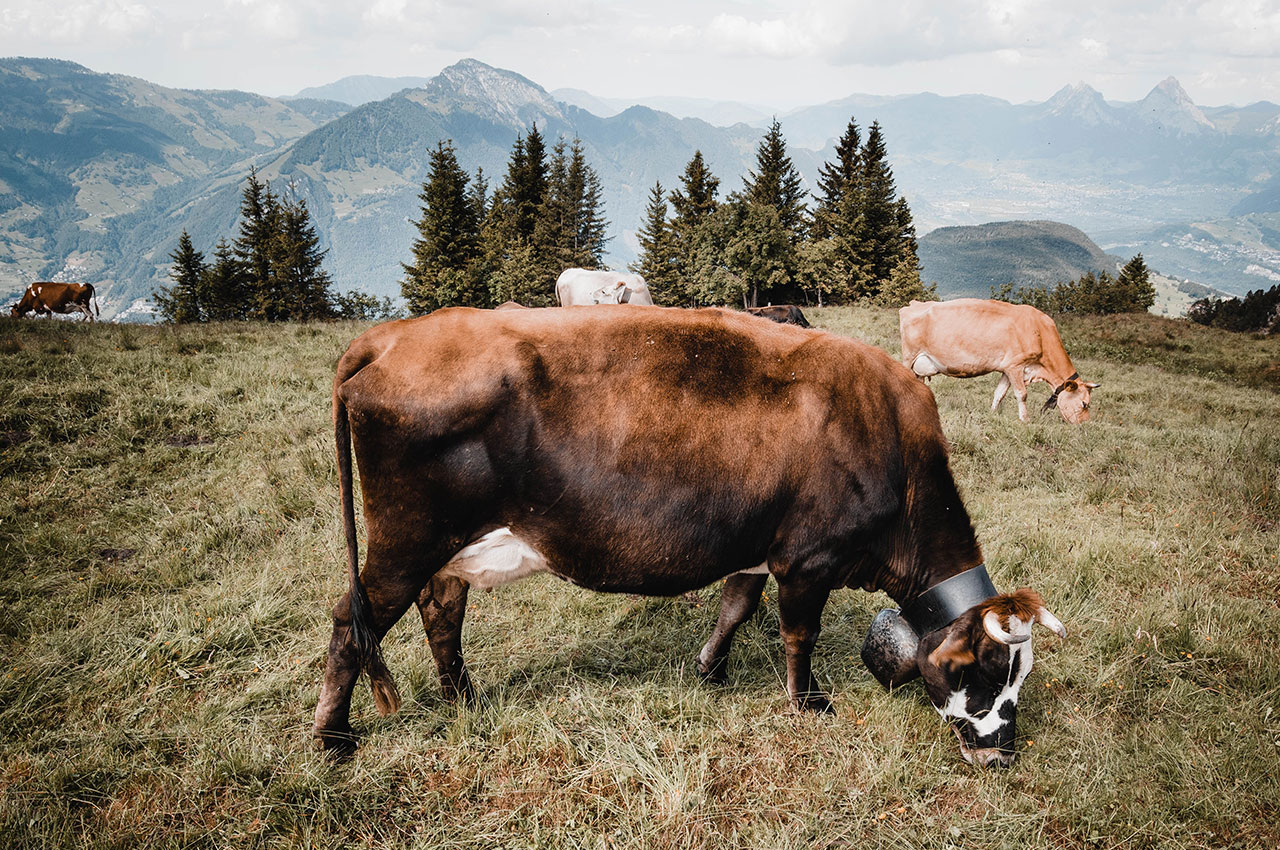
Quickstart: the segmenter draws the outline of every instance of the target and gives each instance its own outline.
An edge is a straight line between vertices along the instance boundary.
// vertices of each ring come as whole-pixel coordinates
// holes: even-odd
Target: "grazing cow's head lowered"
[[[950,723],[960,742],[963,757],[971,763],[1008,765],[1013,761],[1018,691],[1032,668],[1031,626],[1038,622],[1065,638],[1065,629],[1059,620],[1046,609],[1039,593],[1023,588],[1012,594],[995,596],[974,607],[947,626],[926,634],[920,641],[916,659],[930,700],[941,716]]]
[[[1097,388],[1101,384],[1078,380],[1078,375],[1073,379],[1069,379],[1059,386],[1045,403],[1043,412],[1056,407],[1066,422],[1072,424],[1081,424],[1088,421],[1090,416],[1091,390]]]

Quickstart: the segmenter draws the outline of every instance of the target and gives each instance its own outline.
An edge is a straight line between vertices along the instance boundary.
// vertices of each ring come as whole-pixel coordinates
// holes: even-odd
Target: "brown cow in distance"
[[[79,311],[90,322],[94,321],[94,312],[98,311],[94,288],[91,284],[47,282],[33,282],[27,289],[18,303],[11,308],[11,317],[21,317],[33,311],[37,314],[51,317],[53,313],[66,314]]]
[[[1011,304],[1003,301],[964,298],[941,302],[913,302],[899,310],[902,362],[922,379],[939,374],[962,378],[975,377],[997,371],[1003,373],[993,397],[992,408],[995,412],[1011,385],[1018,401],[1020,420],[1028,422],[1027,385],[1040,380],[1054,388],[1041,412],[1056,407],[1067,422],[1079,425],[1090,418],[1091,391],[1100,385],[1081,379],[1064,347],[1053,319],[1032,306]]]
[[[794,305],[771,305],[763,307],[750,307],[745,311],[752,315],[766,318],[778,323],[787,324],[793,324],[805,328],[811,327],[800,308]]]
[[[736,311],[603,306],[590,309],[496,311],[452,308],[375,327],[353,341],[338,363],[332,400],[350,588],[333,609],[333,632],[313,729],[323,746],[342,752],[354,746],[349,719],[353,688],[362,670],[369,675],[379,711],[397,709],[400,699],[379,650],[380,640],[412,605],[418,606],[446,697],[473,694],[460,645],[468,589],[486,589],[542,571],[599,591],[675,596],[724,579],[719,620],[695,662],[703,676],[722,681],[734,632],[754,613],[769,574],[776,578],[787,692],[796,708],[829,712],[830,705],[810,667],[828,594],[843,587],[883,590],[897,601],[920,638],[912,656],[933,706],[955,727],[965,759],[980,763],[1011,762],[1018,689],[1032,668],[1030,629],[1035,621],[1065,632],[1033,590],[1000,596],[985,576],[980,547],[948,466],[947,450],[932,393],[883,351],[847,338],[757,320]],[[363,572],[359,568],[352,456],[359,471],[368,549]]]

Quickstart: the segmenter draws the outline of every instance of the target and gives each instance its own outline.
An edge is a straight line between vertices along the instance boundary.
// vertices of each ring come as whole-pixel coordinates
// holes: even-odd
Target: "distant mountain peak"
[[[1100,92],[1083,82],[1065,86],[1044,103],[1042,108],[1045,114],[1071,119],[1085,125],[1092,126],[1117,124],[1119,120],[1113,108],[1106,103]]]
[[[520,120],[530,106],[548,115],[563,117],[560,106],[544,88],[516,72],[497,68],[475,59],[465,58],[442,70],[425,88],[428,96],[452,98],[481,103],[505,117]]]
[[[1215,125],[1192,100],[1174,76],[1170,76],[1155,86],[1137,106],[1138,115],[1143,120],[1173,134],[1192,134],[1215,130]]]

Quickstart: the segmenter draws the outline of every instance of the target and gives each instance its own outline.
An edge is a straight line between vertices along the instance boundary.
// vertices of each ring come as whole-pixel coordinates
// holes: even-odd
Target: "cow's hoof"
[[[818,714],[833,715],[836,713],[834,708],[829,699],[824,695],[820,693],[805,694],[794,701],[796,708],[802,711]]]
[[[700,677],[709,684],[720,686],[727,683],[727,659],[717,659],[707,663],[700,657],[696,664],[696,669]]]
[[[358,740],[355,734],[348,730],[344,731],[332,730],[313,730],[313,736],[316,746],[329,758],[336,761],[345,760],[351,757],[356,751]]]

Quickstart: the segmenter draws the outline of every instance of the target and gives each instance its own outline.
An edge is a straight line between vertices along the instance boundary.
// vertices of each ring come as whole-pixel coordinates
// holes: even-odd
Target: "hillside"
[[[464,168],[484,167],[492,188],[502,177],[512,142],[534,122],[551,138],[577,136],[602,179],[611,239],[606,260],[617,268],[633,259],[646,193],[658,179],[670,191],[695,148],[703,151],[725,194],[739,187],[763,131],[745,124],[714,126],[753,117],[746,106],[679,98],[649,100],[688,118],[640,105],[603,117],[565,101],[617,108],[621,103],[566,89],[560,99],[519,74],[465,59],[430,78],[347,78],[315,92],[365,102],[355,109],[331,99],[274,99],[240,92],[179,91],[54,60],[4,59],[0,65],[0,299],[11,297],[30,280],[59,276],[96,283],[107,316],[126,312],[167,281],[168,255],[184,227],[205,253],[235,226],[240,181],[253,163],[272,181],[295,182],[315,216],[338,288],[394,294],[412,239],[428,152],[442,138],[454,139]],[[1236,295],[1280,277],[1280,242],[1275,241],[1274,181],[1280,178],[1280,106],[1202,107],[1173,80],[1165,80],[1137,103],[1113,103],[1085,84],[1066,87],[1042,104],[1015,104],[985,96],[942,97],[927,93],[897,97],[858,95],[792,111],[781,118],[792,156],[809,187],[851,115],[864,128],[880,120],[900,193],[909,200],[918,230],[1013,219],[1064,221],[1081,229],[1117,256],[1143,252],[1153,267],[1176,279],[1191,279]]]
[[[479,700],[469,707],[444,703],[417,613],[411,611],[382,642],[405,702],[399,714],[378,717],[363,678],[356,688],[352,720],[362,746],[350,762],[332,764],[312,749],[309,732],[330,635],[330,609],[347,588],[329,402],[335,359],[365,326],[345,324],[143,327],[0,319],[0,728],[0,829],[5,849],[146,847],[606,847],[622,850],[728,847],[1088,848],[1136,841],[1169,850],[1280,846],[1276,705],[1280,704],[1280,582],[1275,541],[1280,513],[1280,337],[1260,339],[1147,316],[1064,319],[1058,326],[1080,372],[1099,383],[1090,424],[1073,428],[1051,413],[1020,424],[1012,404],[988,411],[995,378],[932,380],[955,474],[997,588],[1035,587],[1068,630],[1066,640],[1036,629],[1034,667],[1018,701],[1018,761],[1008,771],[968,767],[917,682],[886,693],[857,659],[867,625],[889,599],[850,588],[830,595],[813,670],[834,701],[833,716],[799,716],[784,697],[776,582],[770,579],[758,614],[740,628],[725,687],[702,683],[692,664],[716,617],[718,584],[671,600],[600,594],[546,577],[471,595],[462,642]],[[812,310],[814,324],[897,351],[897,313],[868,307]],[[1050,392],[1040,383],[1029,390],[1036,408]]]
[[[923,280],[938,283],[939,295],[943,297],[971,296],[988,297],[992,287],[998,288],[1009,282],[1016,286],[1047,285],[1078,278],[1088,272],[1116,272],[1116,260],[1105,253],[1079,229],[1062,223],[1049,221],[1004,221],[975,226],[939,228],[918,239]]]
[[[17,58],[0,60],[0,234],[0,299],[9,296],[33,279],[48,279],[60,273],[97,283],[109,315],[134,298],[149,294],[153,270],[137,262],[138,254],[156,250],[152,238],[173,239],[151,230],[156,216],[171,208],[184,206],[224,173],[245,171],[253,158],[276,151],[346,111],[344,104],[313,100],[285,102],[241,92],[174,90],[120,75],[99,74],[67,61]]]

